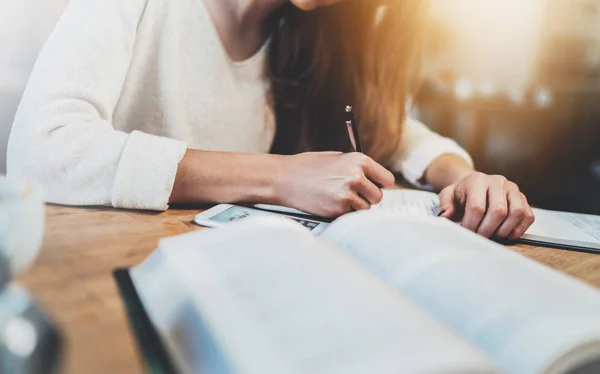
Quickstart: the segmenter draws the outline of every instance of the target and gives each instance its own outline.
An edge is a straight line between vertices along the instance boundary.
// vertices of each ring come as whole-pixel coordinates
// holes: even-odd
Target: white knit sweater
[[[266,46],[245,62],[232,62],[224,49],[202,0],[71,0],[57,26],[40,54],[15,119],[8,147],[8,175],[34,180],[45,186],[47,202],[77,205],[110,205],[115,207],[160,210],[166,209],[178,166],[187,148],[252,153],[268,152],[274,136],[275,127],[272,112],[266,101],[268,83],[264,73]],[[469,156],[455,142],[438,136],[416,121],[409,121],[393,167],[415,184],[432,160],[444,153],[460,154],[471,163]]]

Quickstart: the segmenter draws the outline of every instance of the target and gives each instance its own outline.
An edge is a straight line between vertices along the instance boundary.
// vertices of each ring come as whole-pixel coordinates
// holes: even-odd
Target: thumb
[[[444,218],[449,219],[455,215],[456,211],[454,199],[454,193],[455,189],[453,185],[447,187],[440,192],[439,197],[440,203],[438,208],[439,212],[438,216]]]

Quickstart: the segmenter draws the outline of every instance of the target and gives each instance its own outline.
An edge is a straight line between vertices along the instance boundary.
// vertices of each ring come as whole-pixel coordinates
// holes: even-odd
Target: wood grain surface
[[[199,207],[184,209],[172,209],[162,213],[127,211],[104,208],[78,208],[48,205],[46,212],[46,233],[40,256],[32,268],[18,278],[29,289],[38,302],[45,306],[63,332],[67,346],[63,372],[75,374],[114,373],[139,374],[143,369],[134,339],[129,327],[125,310],[111,273],[116,267],[131,266],[140,262],[155,249],[160,238],[179,234],[199,229],[192,221],[195,215],[203,210]],[[600,288],[600,256],[596,255],[531,246],[517,245],[509,248],[537,261],[577,277]]]

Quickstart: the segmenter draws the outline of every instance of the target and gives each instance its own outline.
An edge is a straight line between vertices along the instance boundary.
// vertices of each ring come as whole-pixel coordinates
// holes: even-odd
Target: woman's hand
[[[326,217],[336,217],[355,210],[368,210],[373,205],[381,202],[383,195],[381,188],[390,188],[394,186],[395,179],[392,173],[367,156],[361,153],[317,152],[319,153],[307,153],[291,156],[286,156],[277,179],[275,193],[278,204],[295,208],[316,215]]]
[[[514,240],[522,236],[535,220],[532,209],[529,205],[526,198],[515,183],[508,181],[505,177],[496,175],[492,176],[477,172],[472,172],[458,182],[443,189],[440,194],[440,216],[461,222],[462,226],[487,238],[507,239]]]

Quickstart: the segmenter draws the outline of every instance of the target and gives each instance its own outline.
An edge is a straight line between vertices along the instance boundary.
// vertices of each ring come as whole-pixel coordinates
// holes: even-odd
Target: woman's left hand
[[[505,177],[497,175],[492,176],[477,172],[473,172],[458,182],[443,189],[440,194],[440,216],[462,223],[462,226],[487,238],[506,239],[514,240],[522,236],[535,220],[534,214],[524,194],[520,192],[519,188],[515,183],[508,181]]]

